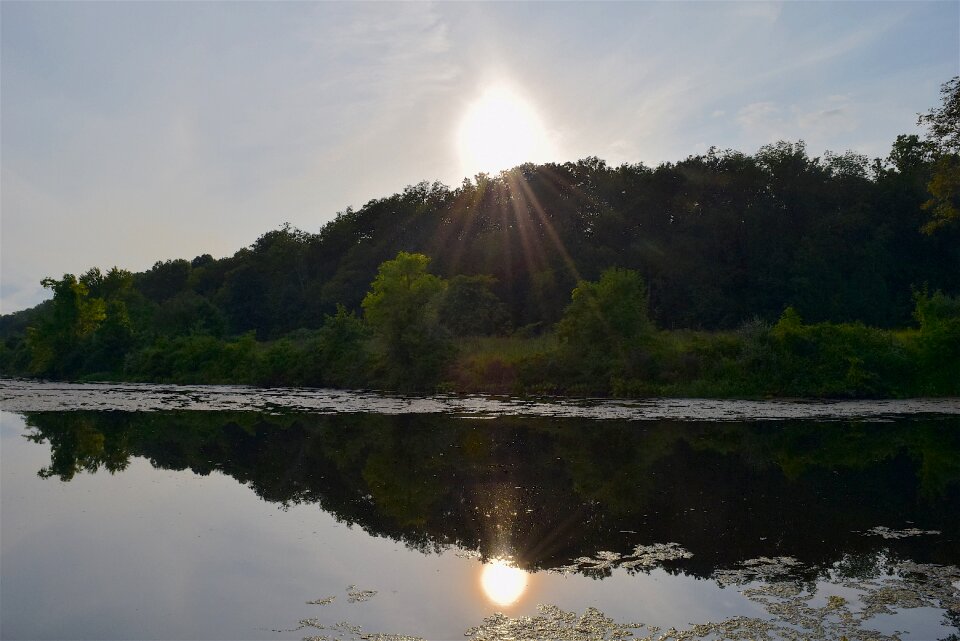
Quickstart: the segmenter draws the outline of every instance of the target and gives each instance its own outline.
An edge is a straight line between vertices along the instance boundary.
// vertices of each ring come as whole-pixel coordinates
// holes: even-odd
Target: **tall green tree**
[[[27,339],[32,358],[31,369],[33,373],[43,375],[65,375],[71,366],[70,361],[82,341],[94,332],[106,318],[106,307],[102,298],[91,298],[88,285],[72,274],[65,274],[62,279],[46,278],[41,282],[44,287],[53,291],[53,311],[37,325],[29,328]]]
[[[396,257],[381,264],[378,273],[362,303],[365,318],[377,338],[385,380],[392,388],[422,387],[438,380],[451,354],[451,347],[447,333],[437,319],[437,303],[446,286],[446,281],[426,271],[430,259],[422,254],[400,252]]]
[[[127,304],[137,301],[139,294],[133,289],[133,276],[130,272],[114,267],[104,274],[99,268],[92,268],[78,278],[71,274],[65,274],[62,279],[47,278],[41,283],[55,294],[47,312],[28,328],[27,344],[31,357],[30,371],[40,375],[65,376],[77,374],[116,372],[120,370],[126,353],[134,344],[134,324]]]
[[[928,184],[928,190],[931,197],[923,206],[932,215],[922,228],[924,232],[930,234],[941,228],[958,224],[960,220],[960,76],[956,76],[941,86],[942,104],[919,116],[918,124],[928,127],[928,139],[936,151],[937,157],[932,178]]]
[[[145,307],[149,305],[134,287],[134,275],[129,271],[113,267],[104,274],[94,267],[80,278],[89,288],[91,297],[103,299],[105,307],[105,317],[85,346],[83,367],[84,371],[101,373],[118,372],[122,369],[126,354],[136,345],[137,325],[144,326],[147,313]]]
[[[556,329],[562,348],[572,367],[578,370],[587,378],[624,375],[654,328],[648,316],[646,287],[641,276],[635,271],[618,268],[605,270],[598,282],[581,281],[572,293],[572,299]]]

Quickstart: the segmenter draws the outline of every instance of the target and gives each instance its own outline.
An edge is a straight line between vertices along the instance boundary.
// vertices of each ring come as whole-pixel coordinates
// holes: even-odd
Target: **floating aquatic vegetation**
[[[879,420],[887,417],[926,414],[959,415],[960,405],[956,399],[913,399],[823,402],[819,401],[778,400],[761,401],[671,398],[630,401],[568,399],[543,401],[499,397],[435,395],[428,398],[328,389],[266,388],[232,385],[181,385],[126,383],[81,383],[47,382],[17,379],[0,379],[0,401],[6,411],[27,412],[90,410],[151,411],[186,410],[262,411],[272,413],[299,411],[319,414],[369,412],[382,414],[449,413],[478,417],[526,415],[602,419],[719,421],[806,419],[854,419]]]
[[[363,632],[362,627],[344,621],[328,626],[321,624],[316,618],[300,621],[308,624],[292,630],[285,631],[294,631],[308,627],[330,631],[334,635],[316,635],[304,637],[302,641],[425,641],[422,637],[399,634],[379,633],[380,632],[367,633]],[[274,631],[281,632],[279,629]]]
[[[720,586],[735,585],[741,585],[759,580],[770,581],[775,581],[784,579],[802,567],[802,563],[792,557],[783,556],[779,557],[760,557],[741,562],[737,568],[716,570],[712,576]]]
[[[824,606],[817,608],[809,604],[816,595],[816,591],[803,589],[795,583],[773,583],[742,590],[746,597],[764,606],[766,610],[778,620],[804,631],[803,639],[835,639],[844,637],[875,641],[900,639],[899,633],[887,635],[864,628],[869,620],[878,615],[894,615],[900,610],[925,607],[938,608],[954,619],[960,614],[960,569],[953,566],[943,566],[905,561],[894,565],[895,575],[866,580],[848,581],[837,585],[858,591],[859,612],[852,610],[847,599],[837,595],[828,595]],[[945,625],[956,625],[956,621],[946,620]]]
[[[866,531],[864,534],[880,536],[885,539],[898,539],[922,535],[938,535],[942,533],[937,530],[923,530],[911,527],[899,530],[893,530],[883,526],[877,526]]]
[[[538,614],[534,616],[509,617],[501,613],[497,613],[485,619],[480,625],[469,628],[464,632],[464,636],[479,641],[528,641],[550,639],[556,641],[607,641],[643,638],[651,637],[640,637],[641,631],[647,626],[636,623],[617,623],[595,608],[587,608],[583,615],[565,611],[555,605],[537,605]],[[655,634],[659,629],[651,628],[647,632]]]
[[[336,596],[327,597],[311,601],[307,601],[306,604],[311,605],[329,605],[335,600]]]
[[[347,586],[347,602],[352,603],[365,602],[377,594],[377,590],[360,590],[354,585]]]
[[[619,565],[624,568],[643,568],[656,566],[665,561],[692,558],[693,554],[685,549],[677,543],[672,542],[668,543],[657,543],[650,545],[637,545],[627,559]]]
[[[864,613],[872,616],[880,614],[895,614],[894,608],[913,608],[922,607],[927,604],[920,594],[913,590],[899,587],[881,587],[866,593],[862,598],[864,605]]]
[[[377,633],[362,633],[358,635],[347,637],[333,637],[322,635],[316,636],[304,637],[302,641],[426,641],[420,637],[404,635]]]
[[[887,635],[863,627],[865,621],[871,617],[862,612],[858,615],[851,611],[849,600],[837,595],[828,595],[824,606],[816,607],[810,603],[817,595],[816,590],[802,589],[794,584],[776,583],[743,590],[743,594],[752,601],[759,603],[775,618],[768,629],[775,639],[802,639],[812,641],[825,641],[845,638],[875,641],[894,641],[900,638],[897,634]]]
[[[960,569],[955,566],[917,563],[912,561],[903,561],[896,564],[896,569],[906,581],[923,589],[925,594],[929,597],[948,604],[947,610],[960,612]]]
[[[949,617],[960,618],[960,569],[954,566],[944,566],[932,564],[922,564],[910,561],[903,561],[894,566],[898,576],[875,580],[861,584],[860,588],[866,588],[866,593],[862,598],[865,605],[864,610],[871,616],[878,614],[893,614],[897,608],[933,607],[943,609]]]
[[[609,570],[616,566],[622,558],[620,554],[609,551],[598,551],[595,557],[579,557],[573,560],[571,564],[550,569],[551,572],[563,574],[568,574],[576,572],[603,571]]]
[[[308,628],[323,630],[328,630],[339,633],[357,636],[361,634],[361,627],[344,621],[329,625],[314,617],[302,619],[298,622],[298,627],[290,629],[274,629],[273,632],[292,632]],[[310,637],[313,639],[326,639],[330,637]]]
[[[287,629],[271,629],[271,631],[276,633],[293,632],[308,628],[323,629],[324,625],[318,618],[307,618],[298,621],[298,627]]]
[[[869,624],[874,616],[896,614],[896,610],[936,606],[954,617],[960,614],[960,568],[903,561],[895,566],[896,574],[862,582],[830,584],[836,587],[851,587],[859,593],[854,601],[836,594],[823,595],[814,584],[807,586],[791,581],[776,581],[745,587],[741,594],[765,609],[770,618],[737,616],[722,621],[692,624],[684,628],[673,627],[666,629],[637,622],[618,622],[596,608],[587,608],[583,614],[564,610],[554,605],[538,605],[536,615],[511,617],[501,613],[494,614],[464,632],[464,636],[475,641],[635,641],[836,641],[842,639],[865,641],[904,641],[901,632],[885,633],[870,629]],[[364,633],[360,627],[344,622],[327,627],[315,619],[303,619],[298,629],[311,627],[332,632],[334,636],[307,637],[304,641],[422,641],[422,637],[379,633]],[[798,568],[799,562],[789,557],[760,557],[740,564],[744,575],[774,574]],[[654,549],[653,554],[683,553],[682,548]],[[591,560],[605,563],[612,560],[608,553]],[[814,599],[825,597],[824,605],[813,606]],[[947,625],[956,625],[956,621],[945,621]]]
[[[617,621],[595,608],[588,608],[582,613],[564,610],[555,605],[539,604],[535,615],[511,617],[501,613],[493,614],[463,633],[465,637],[478,641],[657,641],[836,641],[843,639],[862,641],[905,641],[900,631],[886,633],[871,629],[871,621],[879,615],[895,615],[902,610],[920,608],[937,608],[946,614],[944,625],[957,628],[960,621],[960,568],[904,561],[892,565],[892,573],[859,580],[842,579],[834,570],[826,581],[806,583],[789,579],[789,575],[803,569],[804,565],[791,557],[760,557],[742,562],[734,569],[719,572],[718,582],[744,586],[739,590],[747,599],[761,606],[768,613],[766,617],[735,616],[721,621],[700,623],[665,629],[643,623]],[[691,557],[690,553],[675,543],[636,546],[628,556],[603,551],[594,558],[582,557],[572,568],[622,567],[627,562],[633,562],[635,567],[649,567],[663,561]],[[344,621],[328,626],[315,617],[299,620],[299,627],[284,632],[311,628],[324,631],[322,635],[307,637],[303,641],[424,641],[420,636],[364,632],[360,626]],[[359,590],[353,584],[347,588],[349,602],[363,601],[377,593],[372,590]],[[829,592],[843,587],[850,592],[844,596]],[[309,603],[329,604],[332,597]]]
[[[673,627],[666,630],[640,623],[618,623],[597,609],[589,608],[581,615],[550,605],[539,605],[537,616],[512,618],[500,613],[488,617],[479,625],[468,629],[463,635],[476,641],[541,641],[545,639],[560,641],[616,641],[630,639],[634,641],[690,641],[698,639],[760,641],[836,641],[845,637],[862,641],[900,641],[900,637],[887,635],[864,629],[847,609],[846,600],[828,599],[827,605],[821,608],[812,608],[806,603],[813,595],[793,595],[792,600],[771,602],[770,607],[782,615],[772,620],[739,616],[722,621],[696,624],[680,629]]]
[[[836,595],[829,595],[824,606],[814,607],[810,603],[817,595],[816,591],[806,590],[792,583],[774,583],[744,590],[744,595],[765,607],[771,619],[740,616],[721,621],[693,624],[685,628],[672,627],[666,630],[640,623],[618,623],[595,608],[588,608],[582,615],[550,605],[539,605],[536,616],[512,618],[500,613],[488,617],[479,625],[467,630],[464,635],[479,641],[532,641],[546,639],[561,641],[601,641],[631,639],[638,641],[746,640],[755,641],[836,641],[844,638],[862,641],[902,641],[898,633],[889,635],[864,627],[865,622],[873,615],[862,612],[854,615],[846,598]]]
[[[776,635],[777,627],[770,622],[759,619],[747,617],[735,617],[718,623],[711,622],[694,625],[688,629],[680,630],[672,628],[664,632],[661,636],[653,637],[646,637],[643,641],[666,641],[670,640],[681,641],[710,638],[731,640],[738,639],[753,641],[779,639]]]
[[[607,572],[617,567],[621,567],[628,570],[652,568],[666,561],[690,558],[694,555],[675,542],[668,543],[657,543],[650,545],[638,545],[628,554],[621,554],[609,551],[598,551],[594,557],[579,557],[570,564],[554,568],[548,571],[565,575],[577,572],[588,573]]]

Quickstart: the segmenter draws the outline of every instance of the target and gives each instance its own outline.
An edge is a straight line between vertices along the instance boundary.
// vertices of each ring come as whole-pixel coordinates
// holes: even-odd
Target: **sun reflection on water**
[[[518,568],[511,566],[505,561],[500,558],[484,565],[481,574],[481,585],[485,594],[489,600],[500,606],[510,606],[520,599],[526,589],[528,581],[528,576],[526,572]]]

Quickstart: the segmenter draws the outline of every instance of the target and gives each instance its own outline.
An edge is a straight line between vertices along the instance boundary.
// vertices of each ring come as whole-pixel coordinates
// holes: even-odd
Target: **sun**
[[[540,117],[530,104],[515,93],[503,87],[494,87],[485,91],[467,110],[460,123],[457,138],[457,144],[463,170],[467,176],[481,172],[494,173],[527,162],[543,162],[550,154],[551,148],[546,130]]]

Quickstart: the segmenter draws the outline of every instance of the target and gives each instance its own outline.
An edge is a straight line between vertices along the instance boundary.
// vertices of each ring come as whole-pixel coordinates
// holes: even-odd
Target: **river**
[[[0,632],[3,639],[287,639],[393,640],[502,639],[703,639],[954,639],[960,628],[960,404],[956,399],[839,402],[660,399],[631,402],[441,396],[405,397],[368,392],[204,386],[73,384],[2,380],[0,384]]]

